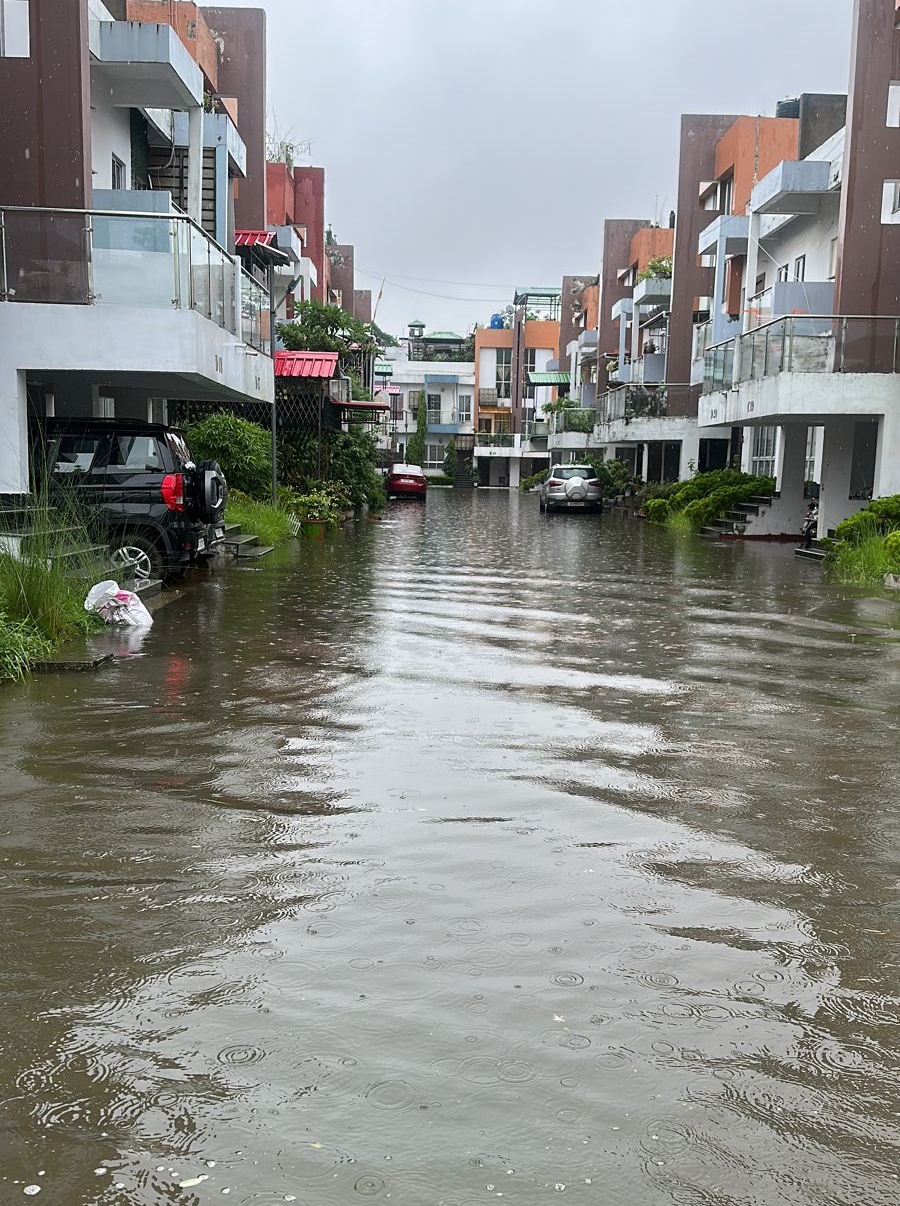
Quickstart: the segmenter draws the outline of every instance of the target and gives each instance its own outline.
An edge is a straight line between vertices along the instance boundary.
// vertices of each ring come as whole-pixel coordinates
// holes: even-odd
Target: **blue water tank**
[[[491,316],[490,323],[490,329],[495,330],[504,329],[504,316],[496,313]]]

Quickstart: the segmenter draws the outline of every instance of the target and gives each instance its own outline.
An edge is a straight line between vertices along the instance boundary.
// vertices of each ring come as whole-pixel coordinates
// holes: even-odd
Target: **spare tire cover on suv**
[[[587,493],[587,485],[585,479],[581,477],[573,477],[567,480],[565,487],[566,497],[574,501],[586,499]]]
[[[190,477],[190,491],[196,518],[202,523],[216,523],[222,519],[227,499],[227,483],[220,465],[215,461],[202,461],[191,470],[186,469],[185,475]]]

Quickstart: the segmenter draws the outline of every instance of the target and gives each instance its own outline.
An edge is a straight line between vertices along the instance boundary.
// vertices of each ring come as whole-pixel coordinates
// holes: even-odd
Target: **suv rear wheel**
[[[138,535],[124,534],[114,540],[111,546],[111,562],[123,579],[145,580],[149,578],[160,578],[163,574],[163,559],[162,552],[157,544],[148,538]]]

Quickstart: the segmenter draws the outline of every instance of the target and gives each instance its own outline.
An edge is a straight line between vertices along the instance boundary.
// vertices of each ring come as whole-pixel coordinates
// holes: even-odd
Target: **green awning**
[[[377,376],[385,377],[393,375],[394,369],[393,363],[389,361],[375,361],[374,374]]]
[[[558,371],[540,372],[532,371],[527,373],[527,384],[537,386],[565,386],[570,384],[570,376],[568,372],[562,371]]]

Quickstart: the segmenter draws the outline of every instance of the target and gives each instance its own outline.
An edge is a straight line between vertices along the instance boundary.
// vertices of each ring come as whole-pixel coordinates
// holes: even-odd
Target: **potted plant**
[[[295,505],[301,527],[301,533],[305,538],[322,539],[327,528],[337,522],[338,514],[333,495],[322,489],[315,489],[296,497]]]

